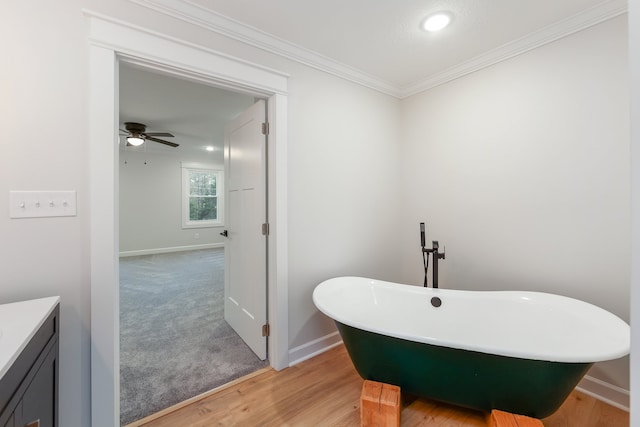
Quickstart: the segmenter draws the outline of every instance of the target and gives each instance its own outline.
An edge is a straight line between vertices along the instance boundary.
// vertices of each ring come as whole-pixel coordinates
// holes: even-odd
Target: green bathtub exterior
[[[537,418],[547,417],[557,410],[593,363],[560,363],[507,357],[432,345],[386,336],[355,328],[336,322],[347,350],[356,369],[362,378],[401,386],[402,392],[487,412],[496,409]]]

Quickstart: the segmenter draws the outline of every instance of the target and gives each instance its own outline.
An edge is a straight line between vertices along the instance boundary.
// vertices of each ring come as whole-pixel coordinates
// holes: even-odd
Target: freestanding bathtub
[[[354,366],[362,378],[398,385],[403,392],[484,411],[496,409],[538,418],[546,417],[556,411],[593,363],[618,358],[630,353],[630,328],[624,321],[609,312],[588,303],[557,295],[533,292],[505,291],[465,291],[417,287],[357,277],[341,277],[328,280],[318,285],[313,293],[313,301],[320,311],[334,319]]]

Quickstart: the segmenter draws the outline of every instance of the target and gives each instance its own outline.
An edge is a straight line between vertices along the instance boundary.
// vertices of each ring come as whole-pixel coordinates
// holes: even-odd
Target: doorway
[[[118,181],[117,168],[119,157],[117,141],[118,129],[118,63],[124,62],[189,80],[210,84],[268,99],[268,116],[271,127],[268,152],[271,166],[269,170],[269,200],[268,213],[270,228],[268,269],[270,334],[268,338],[269,364],[276,369],[288,367],[287,224],[287,173],[286,123],[287,109],[287,76],[271,69],[172,38],[167,38],[98,16],[87,13],[89,28],[89,127],[91,194],[90,206],[91,220],[91,378],[92,426],[115,426],[119,420],[119,376],[113,373],[119,371],[118,234]]]
[[[252,270],[262,270],[260,291],[266,291],[266,267],[256,268],[267,258],[246,260],[250,248],[230,247],[240,239],[222,238],[222,230],[232,228],[236,234],[239,213],[230,211],[232,203],[227,203],[231,181],[225,178],[229,160],[224,158],[225,128],[264,101],[254,104],[254,97],[176,78],[121,64],[119,76],[119,117],[121,133],[119,150],[120,348],[120,392],[121,424],[126,425],[229,382],[266,366],[266,339],[258,352],[247,344],[248,337],[237,335],[238,327],[225,322],[228,310],[225,306],[225,280],[231,273],[225,266],[233,253],[239,254],[239,264],[252,264]],[[137,147],[126,143],[132,122],[144,126],[146,135],[152,137]],[[266,293],[259,299],[253,291],[251,302],[266,312]],[[263,107],[257,114],[261,122],[266,121]],[[258,212],[265,210],[266,198],[262,195],[262,208],[253,209]],[[265,175],[257,170],[251,175]],[[261,324],[255,329],[259,335]]]

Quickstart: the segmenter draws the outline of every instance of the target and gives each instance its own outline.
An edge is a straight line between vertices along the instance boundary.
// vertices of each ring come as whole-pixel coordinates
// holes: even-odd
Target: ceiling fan
[[[159,143],[173,147],[178,147],[179,144],[157,138],[158,136],[167,137],[174,137],[173,134],[165,132],[146,132],[146,125],[144,124],[132,122],[126,122],[124,123],[126,131],[121,129],[121,131],[127,134],[127,145],[138,146],[144,143],[145,140],[153,141]]]

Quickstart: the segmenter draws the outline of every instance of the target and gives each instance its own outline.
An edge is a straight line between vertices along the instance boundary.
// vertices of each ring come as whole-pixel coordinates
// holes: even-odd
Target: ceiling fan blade
[[[146,135],[146,139],[152,141],[163,144],[173,147],[178,147],[179,145],[179,144],[171,142],[156,138],[152,137],[150,137],[147,133]]]
[[[165,132],[148,132],[150,133],[145,133],[145,135],[155,137],[175,137],[173,134]]]

